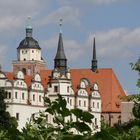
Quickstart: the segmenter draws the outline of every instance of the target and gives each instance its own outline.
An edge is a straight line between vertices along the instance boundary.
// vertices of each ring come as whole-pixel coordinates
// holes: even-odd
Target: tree
[[[52,101],[47,97],[44,98],[45,103],[47,107],[48,108],[44,111],[46,112],[41,112],[36,116],[34,116],[31,120],[26,126],[23,130],[23,134],[26,139],[28,139],[33,140],[31,139],[37,140],[41,139],[43,140],[47,139],[52,140],[61,140],[70,139],[68,140],[77,139],[84,139],[92,135],[92,131],[88,124],[88,123],[92,123],[92,120],[94,116],[88,112],[82,110],[77,108],[75,109],[71,109],[71,110],[67,108],[67,104],[65,99],[60,95],[58,95],[58,97],[56,100]],[[53,120],[53,125],[49,123],[48,124],[47,116],[48,114],[52,116]],[[72,116],[73,116],[77,119],[72,120]]]
[[[7,106],[6,105],[5,101],[4,101],[6,97],[7,92],[3,90],[5,89],[1,88],[0,89],[0,127],[4,127],[2,128],[7,129],[12,126],[9,125],[11,125],[10,122],[11,118],[9,112],[6,111]]]

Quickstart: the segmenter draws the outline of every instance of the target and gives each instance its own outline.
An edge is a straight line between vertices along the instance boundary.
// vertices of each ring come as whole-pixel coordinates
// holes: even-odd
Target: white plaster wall
[[[34,60],[41,61],[41,51],[38,49],[20,49],[20,53],[19,51],[20,55],[20,61],[24,61],[24,59],[29,60]],[[24,54],[23,52],[24,50]],[[27,52],[26,53],[26,51],[27,51]]]
[[[37,112],[45,110],[45,107],[30,106],[28,105],[14,104],[8,104],[8,106],[7,111],[9,112],[11,116],[16,117],[16,113],[19,113],[18,128],[19,129],[21,130],[25,125],[27,121],[28,122],[29,121],[32,114],[35,113],[39,113]]]

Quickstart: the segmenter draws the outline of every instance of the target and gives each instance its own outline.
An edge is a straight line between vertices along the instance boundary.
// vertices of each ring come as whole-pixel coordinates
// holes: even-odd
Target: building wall
[[[128,122],[129,120],[134,119],[134,116],[132,111],[134,104],[134,102],[122,102],[121,105],[121,119],[122,123]]]
[[[22,61],[27,61],[25,60],[30,61],[35,60],[39,61],[43,61],[41,59],[41,51],[38,49],[32,49],[28,48],[30,49],[20,49],[18,53],[19,53],[19,59],[17,60]]]
[[[45,110],[45,107],[39,106],[34,106],[21,104],[17,104],[11,103],[13,104],[7,104],[8,106],[7,110],[10,114],[12,116],[16,118],[18,122],[18,129],[20,130],[25,126],[26,122],[29,122],[31,118],[32,114],[39,113],[39,111],[41,111]]]

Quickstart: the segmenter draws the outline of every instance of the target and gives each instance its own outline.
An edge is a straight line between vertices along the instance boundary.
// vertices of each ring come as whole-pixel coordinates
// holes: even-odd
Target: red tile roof
[[[96,82],[98,85],[101,96],[102,104],[102,112],[120,112],[120,101],[119,96],[125,96],[125,94],[119,82],[112,69],[98,69],[97,73],[93,72],[89,69],[72,69],[71,72],[72,84],[75,91],[77,91],[77,87],[81,78],[85,78],[89,80],[92,85]]]
[[[119,96],[125,96],[124,90],[122,88],[117,78],[112,69],[106,68],[104,69],[98,69],[98,71],[96,73],[91,71],[90,69],[71,69],[70,72],[71,72],[72,86],[75,92],[76,93],[78,89],[77,89],[80,79],[85,78],[89,80],[91,85],[92,85],[95,83],[97,83],[99,88],[99,91],[101,95],[102,105],[102,112],[120,112],[120,102]],[[49,81],[49,78],[51,75],[52,70],[41,70],[40,74],[41,78],[42,85],[46,88]],[[30,86],[32,77],[27,75],[25,77],[25,82],[27,83],[28,87]],[[9,80],[13,80],[14,76],[14,74],[10,72],[9,72],[5,74],[7,76]],[[90,92],[89,88],[87,91]]]

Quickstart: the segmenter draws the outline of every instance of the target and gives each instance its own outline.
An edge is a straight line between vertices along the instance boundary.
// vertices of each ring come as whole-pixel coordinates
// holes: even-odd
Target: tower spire
[[[62,19],[60,19],[60,25],[59,23],[60,29],[59,38],[57,51],[54,61],[54,68],[61,70],[59,71],[63,73],[66,72],[67,68],[67,61],[64,50],[63,43],[62,33],[61,29],[62,23]]]
[[[31,20],[31,17],[28,17],[27,21],[26,32],[26,37],[32,37],[32,32],[33,30],[31,24],[30,26],[31,22],[30,24]]]
[[[91,68],[93,72],[96,72],[97,68],[97,64],[96,53],[96,48],[95,41],[95,37],[94,35],[93,44],[93,53],[92,64]]]

